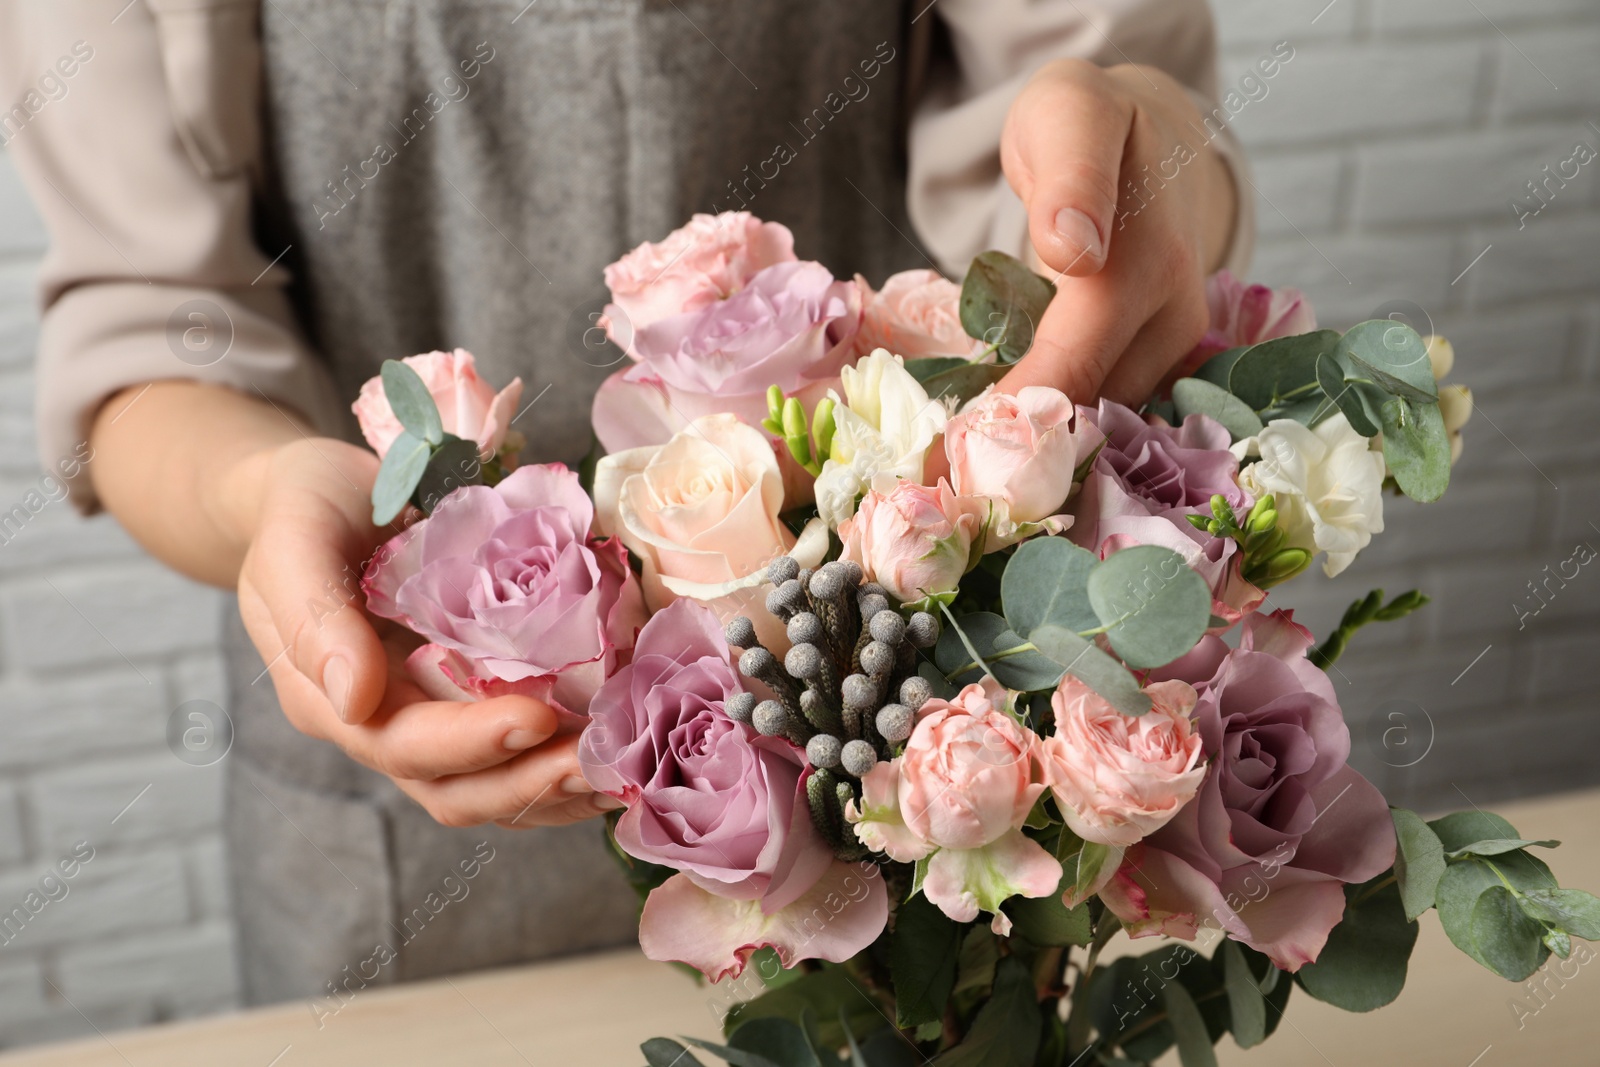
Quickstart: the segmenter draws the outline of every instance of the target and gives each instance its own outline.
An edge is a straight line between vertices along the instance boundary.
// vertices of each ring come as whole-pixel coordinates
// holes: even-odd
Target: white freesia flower
[[[1235,443],[1234,452],[1242,458],[1256,454],[1262,458],[1240,470],[1239,484],[1256,497],[1274,495],[1279,525],[1286,533],[1289,546],[1328,553],[1323,570],[1331,577],[1343,571],[1382,528],[1382,486],[1386,471],[1382,454],[1372,451],[1366,438],[1353,429],[1342,412],[1327,419],[1313,429],[1289,419],[1272,420],[1258,436]]]
[[[853,515],[858,501],[879,473],[921,482],[926,453],[945,426],[948,414],[943,404],[930,399],[921,384],[905,369],[902,358],[880,348],[840,372],[844,398],[830,392],[836,404],[834,411],[835,428],[828,457],[816,481],[815,492],[819,515],[834,529]]]

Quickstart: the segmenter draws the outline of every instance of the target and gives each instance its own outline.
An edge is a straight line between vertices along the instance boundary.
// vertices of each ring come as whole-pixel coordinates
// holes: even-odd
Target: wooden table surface
[[[0,1067],[344,1067],[377,1063],[389,1067],[547,1067],[640,1067],[639,1041],[654,1035],[683,1034],[716,1038],[717,990],[697,987],[680,973],[628,951],[363,992],[320,1028],[306,1003],[294,1003],[0,1055]],[[1222,1067],[1493,1067],[1600,1064],[1600,951],[1582,943],[1561,976],[1544,978],[1542,1003],[1527,988],[1497,979],[1450,945],[1433,914],[1425,915],[1406,990],[1395,1004],[1364,1017],[1347,1014],[1296,992],[1277,1034],[1258,1049],[1242,1052],[1226,1037],[1219,1048]],[[1600,891],[1600,790],[1495,807],[1527,835],[1565,841],[1549,858],[1566,886]]]

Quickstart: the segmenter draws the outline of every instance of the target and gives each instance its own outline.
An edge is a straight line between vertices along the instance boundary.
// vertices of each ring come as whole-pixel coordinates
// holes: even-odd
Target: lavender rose
[[[788,964],[803,958],[847,959],[875,938],[887,919],[887,901],[879,878],[867,880],[836,860],[813,827],[805,794],[803,753],[786,740],[763,736],[725,714],[725,701],[742,690],[730,650],[714,613],[692,600],[679,600],[657,613],[640,633],[632,661],[603,686],[590,705],[591,722],[580,739],[579,760],[589,784],[628,805],[614,829],[617,842],[629,855],[681,871],[652,893],[641,920],[641,944],[650,958],[687,962],[714,978],[739,971],[757,947],[772,945]],[[819,933],[798,921],[832,893],[837,906]]]
[[[454,491],[435,512],[383,546],[366,569],[363,581],[372,613],[398,621],[429,640],[406,661],[417,684],[435,699],[479,699],[511,693],[534,696],[562,711],[582,715],[600,684],[623,662],[645,617],[642,595],[619,540],[591,538],[592,505],[573,471],[554,463],[520,468],[493,487],[469,486]]]
[[[837,381],[840,369],[850,357],[861,318],[861,292],[853,282],[836,281],[823,265],[812,262],[782,262],[761,270],[736,294],[695,311],[658,320],[636,330],[631,351],[638,363],[609,377],[597,393],[592,414],[596,434],[609,453],[664,443],[692,420],[706,414],[729,413],[754,426],[767,416],[767,387],[775,385],[812,408]]]
[[[1350,736],[1328,678],[1304,657],[1312,637],[1285,613],[1247,618],[1239,649],[1229,650],[1219,637],[1207,636],[1190,654],[1154,674],[1190,681],[1199,695],[1194,715],[1209,764],[1196,798],[1165,825],[1133,848],[1101,896],[1133,936],[1165,934],[1192,939],[1201,925],[1210,926],[1269,955],[1278,967],[1292,972],[1315,960],[1345,908],[1344,884],[1366,882],[1394,862],[1395,837],[1386,802],[1377,789],[1347,764]]]
[[[1177,428],[1153,417],[1148,421],[1120,404],[1102,400],[1097,409],[1078,408],[1083,424],[1078,454],[1092,454],[1097,442],[1103,440],[1071,510],[1075,519],[1067,537],[1103,558],[1124,547],[1141,544],[1159,545],[1177,551],[1213,591],[1213,612],[1231,623],[1260,604],[1264,594],[1240,576],[1236,541],[1193,528],[1186,516],[1210,513],[1210,497],[1219,493],[1236,509],[1248,507],[1254,501],[1236,482],[1238,463],[1229,450],[1231,439],[1227,429],[1205,415],[1191,415]]]

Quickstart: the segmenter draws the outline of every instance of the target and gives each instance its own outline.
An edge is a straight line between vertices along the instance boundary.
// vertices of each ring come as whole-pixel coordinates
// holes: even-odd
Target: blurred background
[[[1297,581],[1281,600],[1320,635],[1332,627],[1349,599],[1372,587],[1427,590],[1435,601],[1408,619],[1363,630],[1333,675],[1353,733],[1354,762],[1397,804],[1425,811],[1600,784],[1600,724],[1588,675],[1600,650],[1600,567],[1569,562],[1582,544],[1600,543],[1600,159],[1600,6],[1592,0],[1216,0],[1224,89],[1285,39],[1295,55],[1235,120],[1254,162],[1260,238],[1251,280],[1304,288],[1330,328],[1391,314],[1450,337],[1458,354],[1451,380],[1471,386],[1477,405],[1450,492],[1436,505],[1387,500],[1388,527],[1339,583]],[[0,156],[0,903],[18,903],[74,841],[89,840],[96,856],[70,884],[71,908],[52,902],[0,956],[0,1047],[222,1010],[236,1001],[219,832],[220,765],[190,766],[169,751],[168,728],[227,703],[215,633],[223,598],[150,562],[108,517],[83,522],[41,482],[31,429],[34,277],[46,238],[2,149]],[[1577,144],[1590,148],[1576,178],[1529,189],[1573,160]],[[23,522],[4,516],[15,504],[43,498]]]

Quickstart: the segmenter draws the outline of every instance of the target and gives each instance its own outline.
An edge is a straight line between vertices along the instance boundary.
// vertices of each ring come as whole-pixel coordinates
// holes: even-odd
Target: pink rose
[[[592,415],[595,433],[610,452],[663,443],[691,421],[705,414],[728,413],[756,426],[767,416],[767,389],[775,384],[787,395],[798,396],[809,411],[837,382],[840,370],[853,355],[852,344],[860,322],[860,293],[854,283],[836,281],[823,265],[810,262],[783,262],[760,271],[736,294],[692,312],[665,318],[636,329],[632,351],[638,363],[607,378],[596,395]]]
[[[934,488],[891,476],[876,478],[874,487],[863,498],[855,514],[838,527],[843,558],[860,564],[868,580],[878,582],[891,596],[903,603],[956,590],[963,575],[971,568],[981,550],[986,502],[975,498],[958,497],[942,479]]]
[[[1225,268],[1207,279],[1206,293],[1211,319],[1209,330],[1184,363],[1185,369],[1192,370],[1214,355],[1229,348],[1257,344],[1267,340],[1311,332],[1317,329],[1314,310],[1303,293],[1294,287],[1277,290],[1258,284],[1243,284]]]
[[[656,614],[640,633],[632,661],[602,686],[590,706],[591,721],[579,740],[579,761],[589,783],[628,805],[615,827],[616,843],[631,856],[680,871],[650,895],[641,920],[640,942],[650,959],[688,962],[715,980],[740,973],[751,954],[766,944],[777,949],[786,967],[806,957],[841,962],[872,943],[887,922],[887,897],[875,868],[869,878],[838,862],[814,828],[805,794],[803,753],[784,739],[763,736],[725,714],[725,700],[742,690],[731,651],[714,616],[701,605],[682,600]],[[832,916],[817,929],[816,911],[827,899]]]
[[[1020,830],[1046,786],[1038,760],[1039,738],[1011,717],[1002,706],[1008,694],[991,680],[965,687],[953,701],[934,699],[923,705],[901,757],[876,765],[864,779],[861,805],[849,804],[846,814],[862,844],[899,862],[928,861],[922,891],[948,916],[959,923],[974,920],[980,910],[992,912],[995,932],[1007,934],[1011,925],[999,907],[1010,896],[1042,897],[1056,891],[1062,872],[1059,862]]]
[[[787,647],[783,623],[764,611],[750,612],[750,602],[760,604],[765,595],[767,565],[778,555],[792,555],[804,566],[817,566],[828,547],[827,527],[815,520],[798,540],[779,517],[784,505],[783,479],[771,445],[763,433],[727,414],[703,415],[663,446],[639,448],[603,457],[597,469],[594,490],[600,532],[616,535],[642,561],[645,602],[654,611],[683,596],[706,603],[725,620],[739,614],[751,614],[767,647]]]
[[[628,351],[635,332],[660,320],[702,308],[736,293],[766,266],[795,260],[792,233],[779,223],[764,223],[747,212],[724,212],[717,215],[698,214],[659,243],[645,242],[603,270],[612,298],[603,322],[610,339]]]
[[[556,464],[521,467],[496,485],[458,488],[430,515],[387,543],[374,557],[362,578],[370,612],[402,623],[429,641],[406,660],[418,685],[434,699],[479,699],[510,693],[528,694],[568,713],[583,714],[601,683],[623,662],[646,618],[640,590],[620,541],[591,538],[592,506],[574,473]]]
[[[1162,933],[1191,940],[1203,924],[1270,956],[1278,967],[1291,972],[1316,959],[1330,932],[1345,913],[1344,885],[1364,882],[1393,865],[1396,839],[1386,803],[1379,791],[1347,764],[1351,738],[1328,677],[1305,657],[1312,637],[1285,612],[1247,618],[1238,649],[1229,649],[1218,636],[1205,636],[1191,653],[1153,674],[1190,681],[1199,695],[1194,716],[1209,764],[1197,797],[1164,826],[1127,852],[1124,864],[1100,895],[1133,937]]]
[[[987,497],[1005,505],[1003,520],[990,532],[990,552],[1018,539],[1015,527],[1055,520],[1053,533],[1065,527],[1071,517],[1056,515],[1070,495],[1078,452],[1073,404],[1062,392],[1047,386],[1026,386],[1013,396],[991,389],[972,401],[945,426],[945,446],[952,486],[960,495]]]
[[[1182,681],[1154,682],[1144,688],[1154,707],[1137,718],[1123,715],[1079,679],[1066,674],[1052,696],[1056,733],[1042,741],[1042,756],[1048,781],[1068,827],[1083,840],[1124,849],[1166,824],[1194,796],[1204,776],[1201,736],[1194,731],[1189,717],[1197,699],[1194,689]]]
[[[420,376],[437,406],[445,432],[477,443],[482,459],[495,456],[507,442],[511,420],[516,414],[522,391],[521,378],[515,378],[498,394],[477,375],[472,353],[459,348],[451,352],[438,351],[407,357],[402,361]],[[382,458],[403,429],[387,401],[380,376],[375,376],[365,383],[352,407],[368,445]]]
[[[889,277],[881,289],[875,292],[863,277],[857,276],[856,281],[864,295],[863,322],[856,343],[856,354],[864,356],[881,347],[908,360],[940,356],[971,359],[983,350],[983,345],[967,335],[961,323],[959,306],[961,286],[933,270],[918,269],[900,272]]]

